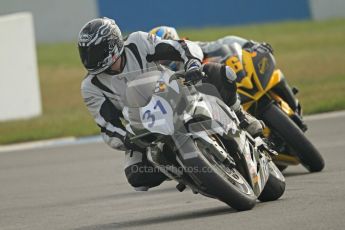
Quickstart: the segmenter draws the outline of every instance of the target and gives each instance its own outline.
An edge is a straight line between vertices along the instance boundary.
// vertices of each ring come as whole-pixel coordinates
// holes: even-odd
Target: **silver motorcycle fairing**
[[[127,93],[127,106],[123,109],[124,118],[128,123],[126,125],[127,131],[139,137],[146,134],[155,133],[171,136],[178,152],[177,160],[183,168],[187,167],[181,162],[192,162],[194,158],[198,158],[200,154],[194,143],[193,138],[201,138],[214,147],[214,142],[209,138],[210,132],[220,135],[235,139],[239,144],[250,174],[250,182],[256,196],[260,194],[268,178],[268,159],[257,150],[255,143],[251,143],[247,133],[238,128],[239,121],[234,113],[221,100],[216,97],[200,93],[195,90],[194,86],[188,88],[177,81],[171,78],[171,73],[157,71],[140,78],[137,82],[130,83]],[[208,117],[212,121],[210,126],[208,127],[201,123],[193,123],[194,127],[198,125],[205,131],[197,132],[193,132],[185,130],[184,125],[186,121],[185,118],[192,119],[198,116]],[[223,148],[223,153],[216,157],[220,160],[224,160],[228,154]],[[166,173],[171,175],[175,179],[177,175],[167,169]],[[167,86],[164,90],[160,90],[161,85]],[[154,162],[151,152],[149,159]],[[141,97],[141,101],[136,101],[137,97]],[[199,181],[194,181],[196,185]]]
[[[206,117],[215,122],[219,124],[225,131],[221,134],[231,132],[229,133],[235,134],[239,132],[239,122],[235,113],[222,101],[218,98],[214,96],[208,95],[199,92],[197,99],[195,100],[191,109],[186,111],[186,113],[193,117]]]
[[[189,130],[192,134],[206,141],[211,145],[215,143],[209,138],[210,134],[220,134],[221,136],[234,139],[237,143],[247,165],[251,185],[256,196],[259,196],[267,181],[269,176],[269,169],[270,159],[264,154],[258,150],[258,146],[259,142],[256,141],[246,132],[238,128],[239,122],[234,112],[229,109],[224,103],[217,98],[213,96],[203,94],[199,95],[204,99],[195,101],[194,111],[188,113],[192,113],[196,116],[200,115],[209,117],[211,121],[200,122],[191,124]],[[226,159],[225,152],[223,156],[218,156],[219,159]]]

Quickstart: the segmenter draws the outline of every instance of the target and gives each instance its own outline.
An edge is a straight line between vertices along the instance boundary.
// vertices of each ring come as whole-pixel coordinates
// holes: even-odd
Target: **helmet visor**
[[[101,43],[97,45],[83,46],[79,46],[79,52],[83,65],[89,70],[95,70],[101,68],[104,61],[109,55],[108,46],[105,42],[101,42]]]

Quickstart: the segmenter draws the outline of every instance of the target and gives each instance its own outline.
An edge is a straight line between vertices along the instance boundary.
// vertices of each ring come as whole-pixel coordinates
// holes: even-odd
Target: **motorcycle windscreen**
[[[257,51],[257,55],[253,58],[253,63],[255,70],[256,73],[263,89],[265,89],[267,86],[270,80],[276,65],[274,56],[270,53],[266,51],[256,50]]]
[[[180,89],[176,81],[170,80],[173,78],[174,72],[166,69],[151,68],[124,74],[120,77],[124,77],[128,80],[127,87],[123,100],[126,111],[124,115],[125,119],[130,123],[131,127],[135,134],[154,133],[158,133],[166,135],[172,134],[174,130],[173,116],[180,97],[179,90]]]
[[[150,100],[155,90],[158,81],[161,77],[161,71],[157,70],[157,68],[148,69],[132,72],[127,73],[123,75],[127,80],[127,87],[125,92],[125,96],[123,99],[124,104],[129,107],[136,108],[145,106]],[[146,70],[148,72],[142,72]]]

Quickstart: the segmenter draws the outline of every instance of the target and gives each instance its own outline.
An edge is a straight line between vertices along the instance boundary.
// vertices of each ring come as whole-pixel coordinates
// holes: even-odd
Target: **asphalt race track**
[[[98,230],[123,229],[157,229],[161,230],[176,229],[266,229],[314,229],[345,229],[345,115],[337,117],[310,119],[308,135],[320,150],[326,160],[326,167],[322,173],[309,174],[302,166],[289,167],[285,173],[287,181],[287,189],[281,200],[265,203],[258,202],[254,210],[243,212],[236,212],[219,201],[192,194],[189,190],[181,193],[176,190],[174,182],[168,182],[159,187],[148,192],[134,192],[127,183],[123,171],[123,153],[114,151],[102,144],[89,144],[0,153],[0,230],[19,229],[47,230],[54,229]]]

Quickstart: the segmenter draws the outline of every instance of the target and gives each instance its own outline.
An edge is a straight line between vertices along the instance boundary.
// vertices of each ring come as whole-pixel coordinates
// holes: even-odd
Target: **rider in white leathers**
[[[210,64],[202,67],[203,52],[197,44],[184,40],[163,40],[156,36],[145,32],[135,32],[130,34],[125,41],[122,37],[121,32],[114,20],[106,18],[97,18],[86,23],[80,31],[78,39],[78,47],[81,60],[88,73],[81,85],[82,96],[89,111],[100,128],[103,139],[112,148],[126,151],[125,173],[129,183],[138,190],[144,190],[161,184],[166,178],[164,174],[156,170],[138,171],[139,167],[153,168],[146,158],[145,149],[140,148],[131,142],[121,121],[122,117],[123,101],[128,79],[121,77],[121,73],[126,73],[140,70],[144,71],[148,68],[159,65],[159,61],[163,60],[178,61],[183,63],[185,71],[185,81],[193,82],[201,80],[215,85],[220,91],[223,100],[232,105],[236,103],[236,92],[235,73],[229,68],[219,64]],[[209,77],[205,78],[202,70]],[[258,132],[262,131],[261,125]]]

